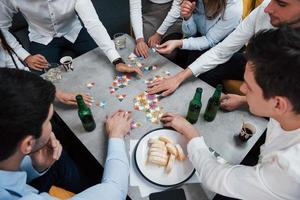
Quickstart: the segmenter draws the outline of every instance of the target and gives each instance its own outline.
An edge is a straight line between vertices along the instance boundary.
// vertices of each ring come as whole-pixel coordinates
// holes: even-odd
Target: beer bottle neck
[[[79,111],[80,110],[88,108],[87,107],[84,101],[82,96],[81,95],[77,95],[76,98],[77,103]]]
[[[213,95],[212,98],[218,100],[220,99],[222,90],[222,85],[218,84],[220,85],[217,85],[216,90],[215,90]]]
[[[199,102],[201,102],[202,91],[204,91],[200,88],[197,88],[196,92],[194,96],[193,100],[195,100]]]

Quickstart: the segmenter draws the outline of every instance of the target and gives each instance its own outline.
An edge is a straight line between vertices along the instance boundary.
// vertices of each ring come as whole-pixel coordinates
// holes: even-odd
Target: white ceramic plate
[[[163,167],[147,162],[148,156],[148,152],[149,148],[148,141],[151,138],[159,138],[159,136],[166,136],[171,139],[177,144],[180,144],[186,156],[187,156],[187,151],[186,149],[187,145],[187,141],[184,136],[173,130],[169,129],[157,129],[152,131],[151,131],[143,136],[139,141],[136,146],[134,154],[135,158],[135,162],[138,170],[142,175],[145,179],[152,183],[160,186],[169,187],[181,184],[191,178],[195,171],[193,166],[191,162],[187,158],[183,161],[176,160],[173,166],[172,170],[169,174],[165,172],[165,167]]]

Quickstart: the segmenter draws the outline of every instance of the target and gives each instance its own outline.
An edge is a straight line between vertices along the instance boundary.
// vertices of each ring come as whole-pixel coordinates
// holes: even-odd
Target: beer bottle
[[[193,124],[197,122],[200,112],[202,105],[201,101],[202,91],[204,91],[200,87],[196,89],[196,92],[193,99],[190,102],[187,115],[186,118],[191,124]]]
[[[204,119],[209,122],[213,121],[214,120],[220,105],[220,100],[222,89],[222,85],[220,84],[218,84],[215,90],[213,96],[209,99],[204,115]]]
[[[96,126],[96,124],[93,117],[92,113],[90,109],[85,103],[82,96],[77,94],[76,99],[78,107],[78,114],[81,121],[85,130],[89,132],[94,130]]]

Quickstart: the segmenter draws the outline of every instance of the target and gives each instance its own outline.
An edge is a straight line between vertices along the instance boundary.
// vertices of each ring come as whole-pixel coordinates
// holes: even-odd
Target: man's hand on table
[[[157,46],[156,49],[157,52],[163,54],[170,54],[175,50],[173,49],[180,48],[181,48],[183,43],[183,41],[181,40],[170,40],[166,41],[166,42],[162,44]]]
[[[232,111],[241,107],[247,105],[246,97],[244,96],[233,94],[226,94],[221,97],[221,103],[220,105],[221,109],[227,110],[228,111]]]
[[[156,32],[156,33],[151,36],[148,40],[148,46],[152,48],[153,48],[157,47],[155,46],[160,44],[162,35]]]
[[[132,113],[129,111],[119,110],[112,114],[111,116],[107,117],[106,124],[106,130],[109,137],[110,138],[124,138],[130,131],[132,119]]]
[[[118,72],[131,73],[135,72],[136,73],[141,76],[143,76],[143,73],[139,67],[135,66],[134,67],[132,66],[127,65],[129,64],[120,63],[116,65],[116,69]]]
[[[34,55],[30,55],[24,60],[27,64],[30,69],[35,69],[33,70],[41,71],[45,68],[48,68],[48,62],[46,58],[42,55],[41,54],[38,54]]]
[[[186,119],[179,115],[174,113],[166,113],[162,115],[161,120],[164,124],[165,127],[169,127],[173,128],[177,131],[183,135],[189,140],[193,139],[193,138],[201,136],[198,133],[198,132],[195,127],[186,120]]]
[[[76,95],[77,97],[78,93],[73,93],[65,92],[61,90],[57,90],[55,95],[57,99],[58,100],[62,103],[68,105],[77,105],[76,99]],[[85,103],[89,106],[91,106],[94,98],[87,94],[82,94],[80,92],[80,95],[82,95],[83,98]]]
[[[48,141],[42,148],[37,151],[30,154],[30,155],[34,169],[38,171],[38,172],[42,172],[49,168],[50,167],[60,158],[62,151],[62,146],[58,140],[56,138],[53,132],[52,132]]]
[[[139,56],[144,56],[142,57],[147,58],[149,55],[149,51],[148,53],[149,48],[147,44],[145,43],[144,38],[140,38],[136,40],[136,46],[134,52],[134,53]]]

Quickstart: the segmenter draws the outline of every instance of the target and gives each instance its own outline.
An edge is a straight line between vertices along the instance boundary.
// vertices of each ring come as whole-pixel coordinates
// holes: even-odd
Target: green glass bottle
[[[202,94],[203,90],[203,89],[199,87],[199,88],[196,89],[196,92],[193,99],[190,102],[187,115],[186,118],[191,124],[195,124],[197,121],[199,117],[200,111],[202,106],[201,99]]]
[[[91,110],[85,103],[82,96],[77,94],[76,99],[78,107],[78,114],[81,121],[85,130],[89,132],[94,130],[96,126],[96,124],[93,117]]]
[[[215,118],[218,110],[220,106],[220,100],[222,89],[223,88],[221,84],[218,84],[214,92],[213,96],[209,99],[204,115],[204,119],[209,122],[213,121]]]

